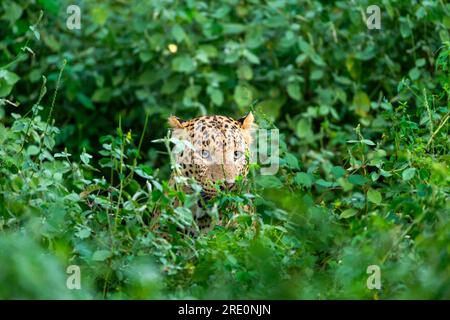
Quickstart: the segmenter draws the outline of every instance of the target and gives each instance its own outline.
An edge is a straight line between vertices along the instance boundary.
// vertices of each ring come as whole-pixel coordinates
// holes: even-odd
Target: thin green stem
[[[62,74],[65,67],[67,63],[67,61],[65,58],[63,61],[63,64],[60,70],[56,84],[51,106],[47,120],[45,129],[43,135],[44,136],[46,135],[49,124],[50,121],[53,114],[54,107],[56,99],[57,94],[60,86]]]

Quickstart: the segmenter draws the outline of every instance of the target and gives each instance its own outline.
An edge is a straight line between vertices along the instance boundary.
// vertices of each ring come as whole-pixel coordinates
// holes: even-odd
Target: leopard
[[[250,112],[243,117],[236,119],[221,115],[205,115],[188,120],[184,120],[176,116],[169,116],[168,121],[171,131],[171,137],[181,142],[181,148],[172,152],[175,165],[172,171],[169,184],[173,186],[177,183],[178,178],[193,179],[201,188],[201,198],[191,210],[195,221],[198,227],[197,232],[190,229],[188,233],[193,236],[210,231],[214,226],[205,202],[215,198],[219,191],[231,191],[236,189],[237,179],[246,180],[249,170],[250,155],[252,140],[252,131],[257,128],[253,114]],[[188,194],[195,192],[189,184],[182,185],[182,191]],[[244,210],[251,213],[254,209],[246,205]],[[222,224],[222,215],[219,211],[219,224]],[[180,204],[176,202],[175,207]]]

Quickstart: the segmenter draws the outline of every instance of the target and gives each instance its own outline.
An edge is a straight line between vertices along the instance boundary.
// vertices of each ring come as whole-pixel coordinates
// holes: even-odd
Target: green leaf
[[[302,186],[309,188],[312,186],[312,181],[310,177],[307,173],[301,172],[300,172],[296,174],[294,178],[294,182],[299,185]]]
[[[367,145],[371,145],[372,146],[376,145],[373,141],[366,139],[362,139],[361,142]]]
[[[316,69],[311,73],[310,78],[312,80],[318,80],[322,79],[322,78],[324,74],[324,72],[323,71],[319,69]]]
[[[37,146],[34,145],[30,145],[27,149],[27,153],[29,156],[33,156],[38,154],[40,150]]]
[[[375,55],[375,48],[373,45],[369,45],[362,51],[360,51],[356,52],[355,57],[356,59],[366,61],[372,59]]]
[[[380,169],[380,174],[384,177],[389,177],[393,175],[389,172],[382,169]]]
[[[312,131],[310,122],[306,119],[300,119],[296,126],[296,132],[297,136],[301,138],[312,139],[313,137],[314,136]]]
[[[367,193],[368,200],[371,202],[379,205],[380,204],[382,200],[382,196],[380,192],[376,190],[372,189],[369,189]]]
[[[408,74],[411,79],[411,80],[415,81],[415,80],[419,79],[420,75],[421,74],[419,69],[415,67],[410,70]]]
[[[259,176],[256,181],[257,181],[257,184],[263,188],[275,188],[277,189],[283,187],[283,185],[279,178],[275,176],[267,175],[263,175],[265,176]]]
[[[403,38],[406,38],[410,36],[411,34],[411,28],[409,22],[406,18],[402,17],[401,16],[400,23],[400,33]]]
[[[172,94],[177,91],[181,83],[181,79],[178,77],[171,77],[165,81],[162,88],[161,89],[161,93],[166,94]],[[144,91],[146,93],[145,97],[147,97],[149,96],[148,92]]]
[[[90,99],[84,94],[80,92],[76,94],[77,101],[78,100],[85,108],[92,110],[96,109],[95,108],[94,105]]]
[[[254,54],[248,50],[244,50],[243,54],[244,56],[250,63],[255,64],[259,64],[260,62],[259,58]]]
[[[356,209],[351,208],[344,210],[340,215],[340,219],[346,219],[352,217],[356,215],[358,211]]]
[[[80,156],[81,161],[85,164],[88,165],[90,161],[90,160],[92,157],[93,156],[89,154],[83,151],[83,152]]]
[[[234,35],[239,34],[245,31],[246,29],[246,25],[237,23],[224,23],[223,25],[222,23],[223,33],[226,35]]]
[[[0,97],[3,97],[8,96],[11,92],[16,82],[17,83],[20,79],[20,77],[14,73],[6,70],[0,70]]]
[[[44,139],[44,143],[45,147],[49,150],[52,150],[56,143],[53,137],[48,135],[45,135],[43,141]]]
[[[242,108],[250,106],[252,102],[253,98],[252,92],[249,87],[248,87],[244,85],[239,85],[235,87],[234,95],[234,99],[238,106]]]
[[[238,74],[239,79],[246,80],[251,80],[253,77],[253,71],[250,65],[246,64],[241,64],[243,65],[240,65],[237,71],[237,76]]]
[[[286,164],[291,168],[296,169],[300,168],[299,167],[299,163],[297,157],[290,153],[287,153],[285,157]]]
[[[112,254],[110,250],[98,250],[93,254],[92,259],[94,261],[103,261],[107,259],[112,256]]]
[[[11,25],[13,24],[22,16],[23,12],[22,7],[13,1],[12,1],[8,3],[8,5],[3,6],[4,13],[2,18],[4,19],[8,19]]]
[[[368,95],[365,92],[359,91],[354,96],[352,104],[353,108],[358,115],[362,117],[365,117],[370,109],[370,99]]]
[[[92,96],[91,99],[93,101],[99,103],[104,103],[110,101],[110,100],[112,97],[112,89],[107,87],[108,88],[100,88],[96,90],[95,91]]]
[[[319,179],[315,182],[316,184],[317,185],[318,185],[322,187],[330,187],[334,184],[332,182],[326,181],[323,179]]]
[[[85,239],[89,237],[91,233],[91,229],[87,227],[85,227],[76,232],[76,236],[81,239]],[[102,261],[104,260],[99,260]]]
[[[296,82],[292,82],[287,85],[287,91],[290,97],[295,100],[297,101],[301,100],[301,96],[300,85]]]
[[[227,260],[230,264],[234,266],[238,265],[238,262],[236,258],[232,255],[228,253],[226,255]]]
[[[416,62],[416,67],[421,67],[425,66],[426,62],[427,61],[423,58],[419,59],[417,59]]]
[[[182,219],[184,224],[189,225],[193,222],[193,215],[191,211],[187,208],[183,207],[178,207],[174,209],[174,212]]]
[[[402,172],[402,179],[405,181],[411,180],[415,175],[416,171],[416,169],[414,168],[408,168]]]
[[[90,15],[92,19],[92,22],[98,25],[103,26],[106,22],[109,16],[109,11],[107,7],[99,5],[97,6],[92,7]]]
[[[259,109],[273,120],[277,119],[279,115],[281,107],[283,106],[286,101],[286,97],[285,95],[281,95],[276,98],[264,100],[257,104],[256,108]]]
[[[36,27],[37,26],[32,25],[29,27],[32,32],[38,41],[39,39],[40,41],[40,34]]]
[[[73,192],[69,194],[64,197],[64,199],[72,202],[76,202],[80,201],[81,197],[80,199],[80,196],[76,193]]]
[[[362,186],[363,185],[369,181],[368,179],[361,175],[351,175],[348,177],[348,181],[353,184]]]
[[[183,29],[180,25],[174,25],[171,30],[171,33],[172,35],[178,43],[182,42],[185,39],[186,35],[186,34]]]
[[[340,166],[334,166],[331,170],[331,172],[335,178],[336,179],[338,179],[344,175],[345,175],[346,171],[345,169]]]
[[[220,106],[223,104],[224,98],[223,93],[218,89],[214,88],[209,91],[209,94],[211,98],[211,100],[215,105]]]
[[[185,54],[184,55],[178,56],[172,60],[172,70],[179,72],[186,73],[192,73],[196,68],[196,64],[194,60],[189,56]]]

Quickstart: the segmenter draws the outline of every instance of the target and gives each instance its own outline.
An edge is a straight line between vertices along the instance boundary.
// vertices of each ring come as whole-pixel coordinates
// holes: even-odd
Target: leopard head
[[[202,187],[203,191],[207,196],[212,197],[217,193],[214,184],[219,183],[222,189],[231,189],[235,186],[236,178],[239,176],[245,177],[248,172],[248,163],[251,140],[251,130],[254,124],[254,118],[251,112],[246,116],[237,120],[224,116],[216,115],[208,116],[204,116],[185,121],[172,115],[168,120],[173,130],[172,136],[184,142],[182,149],[175,152],[175,160],[178,165],[179,170],[178,174],[185,177],[194,178]]]

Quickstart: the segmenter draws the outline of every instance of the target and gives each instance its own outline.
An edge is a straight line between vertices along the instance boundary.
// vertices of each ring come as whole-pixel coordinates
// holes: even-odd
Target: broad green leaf
[[[23,12],[22,8],[20,5],[13,1],[12,1],[3,7],[4,12],[3,14],[3,18],[8,19],[11,25],[13,24],[22,16]]]
[[[303,138],[309,139],[313,138],[313,133],[312,131],[310,122],[306,119],[300,119],[296,127],[296,133],[298,137]]]
[[[372,189],[369,189],[367,193],[368,200],[371,202],[376,204],[380,204],[382,200],[382,196],[380,192],[376,190]]]
[[[359,91],[354,95],[353,102],[352,104],[355,111],[359,116],[364,117],[366,116],[370,109],[370,100],[368,96],[365,92]]]
[[[90,161],[91,158],[92,160],[92,155],[89,154],[85,152],[83,152],[80,156],[81,161],[85,164],[88,165]]]
[[[334,184],[332,182],[326,181],[323,179],[318,179],[315,183],[320,186],[325,187],[330,187]]]
[[[20,77],[14,73],[6,70],[0,70],[0,98],[3,97],[8,96],[11,92],[14,86],[20,79]]]
[[[218,89],[214,88],[209,91],[209,94],[211,98],[211,100],[215,105],[220,106],[223,104],[224,98],[223,93]]]
[[[312,186],[312,181],[310,177],[307,173],[303,172],[297,172],[294,178],[294,182],[299,185],[302,186],[309,188]]]
[[[338,179],[344,175],[345,175],[346,171],[345,169],[339,166],[334,166],[331,170],[331,172],[335,178],[336,179]]]
[[[185,39],[186,35],[186,34],[181,26],[177,24],[172,27],[171,32],[172,35],[178,43],[182,42]]]
[[[414,168],[408,168],[402,172],[402,179],[405,181],[411,180],[415,175],[416,171],[416,169]]]
[[[287,99],[285,95],[281,95],[276,98],[264,100],[262,101],[257,104],[256,108],[259,109],[273,120],[277,119],[278,118],[281,107],[283,106]]]
[[[81,239],[85,239],[89,237],[91,233],[91,229],[87,227],[85,227],[81,229],[77,232],[76,231],[76,236]]]
[[[222,24],[223,32],[224,34],[229,35],[234,35],[239,34],[245,31],[246,29],[246,25],[237,23],[224,23],[226,24]]]
[[[193,222],[193,215],[191,211],[187,208],[183,207],[178,207],[174,210],[183,221],[184,224],[189,225]]]
[[[368,179],[361,175],[355,174],[357,175],[351,175],[348,177],[348,181],[353,184],[362,186],[363,185],[369,181]]]
[[[361,142],[367,145],[373,146],[376,145],[374,142],[368,139],[362,139]]]
[[[106,87],[108,88],[100,88],[96,90],[93,94],[91,98],[92,101],[99,103],[104,103],[110,101],[112,97],[112,92],[113,94],[112,88]]]
[[[109,16],[109,11],[107,7],[102,5],[96,5],[98,6],[93,6],[91,10],[90,15],[92,18],[92,22],[93,22],[98,25],[103,26],[106,22]]]
[[[401,16],[400,23],[400,33],[403,38],[406,38],[410,36],[411,34],[411,28],[409,22],[406,18],[402,17]]]
[[[95,251],[92,257],[92,260],[95,261],[103,261],[107,259],[112,256],[112,254],[110,250],[99,250]]]
[[[291,168],[296,169],[298,169],[299,168],[299,164],[298,160],[295,155],[291,153],[287,153],[285,157],[286,164]]]
[[[346,219],[352,217],[356,215],[358,211],[356,209],[350,208],[345,210],[340,214],[340,218],[342,219]]]
[[[297,101],[301,100],[301,96],[300,85],[296,82],[292,82],[287,85],[287,91],[290,97],[295,100]]]
[[[319,80],[323,78],[324,73],[323,71],[319,69],[316,69],[311,73],[310,78],[312,80]]]
[[[38,154],[40,150],[37,146],[34,145],[30,145],[27,149],[27,153],[29,156],[33,156]]]
[[[264,188],[276,188],[276,189],[284,187],[283,186],[283,185],[279,178],[275,176],[267,175],[262,175],[264,176],[259,176],[257,179],[257,184],[260,186]]]
[[[253,77],[253,71],[250,65],[246,64],[241,64],[243,65],[240,65],[237,71],[237,74],[240,79],[245,80],[251,80]]]
[[[179,72],[186,73],[192,73],[196,68],[196,64],[194,60],[189,56],[184,54],[185,55],[178,56],[173,59],[172,62],[171,67],[172,65],[172,70]]]
[[[234,99],[238,106],[242,108],[247,107],[251,105],[253,99],[252,96],[253,95],[251,90],[248,86],[242,85],[237,85],[234,91]]]
[[[254,64],[259,64],[260,62],[259,58],[254,54],[250,51],[248,50],[244,50],[243,54],[246,59],[251,63]]]
[[[29,27],[32,32],[37,40],[40,40],[40,34],[36,27],[33,25],[32,25]]]
[[[419,69],[415,67],[410,70],[408,74],[411,79],[411,80],[415,81],[415,80],[419,79],[421,73]]]

